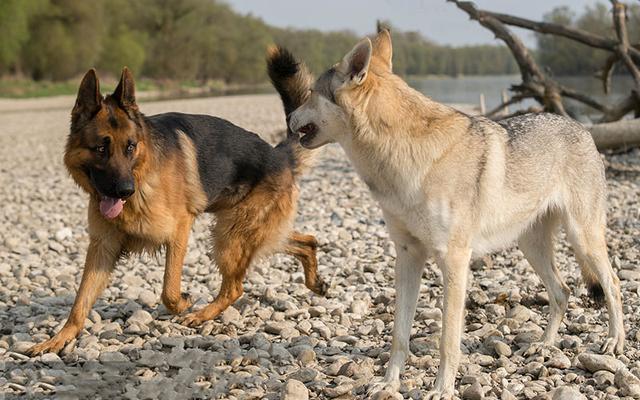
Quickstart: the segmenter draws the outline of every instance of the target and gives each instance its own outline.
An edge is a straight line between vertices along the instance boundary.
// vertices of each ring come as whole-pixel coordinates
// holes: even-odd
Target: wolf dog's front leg
[[[415,238],[408,234],[395,233],[391,226],[391,236],[394,242],[397,253],[397,257],[395,269],[395,287],[396,291],[395,310],[391,355],[386,373],[383,381],[371,387],[370,394],[383,390],[393,392],[398,390],[400,385],[400,376],[409,353],[409,339],[416,308],[423,269],[426,257],[422,244]]]
[[[67,321],[62,329],[52,338],[29,349],[28,353],[35,355],[48,352],[59,352],[65,345],[76,337],[82,329],[86,318],[97,298],[107,285],[110,275],[114,268],[115,264],[121,253],[121,243],[115,238],[102,238],[98,239],[92,238],[88,247],[85,265],[79,289]]]
[[[171,314],[179,314],[192,305],[189,295],[181,293],[181,281],[184,259],[187,249],[189,235],[194,218],[190,216],[184,218],[178,225],[174,236],[171,241],[167,246],[162,298],[163,303]]]
[[[453,397],[455,379],[459,364],[461,336],[463,328],[466,290],[471,250],[464,247],[451,248],[451,246],[443,256],[437,259],[443,274],[444,298],[443,323],[440,344],[440,363],[434,389],[425,397],[430,400],[439,399],[449,399]]]

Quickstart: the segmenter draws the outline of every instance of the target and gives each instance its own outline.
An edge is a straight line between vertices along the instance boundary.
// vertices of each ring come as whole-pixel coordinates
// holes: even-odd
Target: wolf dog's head
[[[338,141],[350,131],[347,111],[354,101],[363,100],[367,93],[374,89],[378,78],[392,73],[392,46],[390,34],[387,30],[382,30],[376,37],[373,42],[368,38],[361,40],[341,61],[325,72],[318,78],[307,101],[290,115],[289,124],[291,130],[301,135],[300,141],[303,146],[309,148],[316,148],[329,143]]]
[[[135,193],[144,169],[150,151],[145,144],[146,139],[143,118],[138,109],[135,98],[135,85],[131,72],[125,67],[114,93],[105,97],[101,95],[98,77],[93,69],[86,73],[80,85],[75,105],[72,111],[71,127],[67,142],[64,160],[66,167],[77,184],[94,198],[98,202],[101,214],[108,219],[114,219],[122,212],[125,201]]]

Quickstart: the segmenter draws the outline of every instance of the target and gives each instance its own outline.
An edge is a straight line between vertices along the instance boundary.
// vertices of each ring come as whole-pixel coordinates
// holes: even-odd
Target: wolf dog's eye
[[[99,146],[98,145],[95,149],[97,153],[102,154],[104,154],[106,151],[106,147],[103,145]]]
[[[135,143],[130,142],[127,147],[126,150],[128,154],[131,154],[135,149],[137,144]]]

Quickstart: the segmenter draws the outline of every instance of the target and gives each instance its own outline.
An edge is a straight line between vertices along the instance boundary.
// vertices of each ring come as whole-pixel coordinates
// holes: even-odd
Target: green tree
[[[10,72],[19,72],[20,53],[23,46],[30,36],[29,25],[29,20],[37,9],[43,6],[46,0],[3,0],[0,4],[0,36],[2,39],[0,42],[0,74]]]
[[[23,63],[34,79],[51,79],[56,80],[65,79],[80,73],[89,67],[95,65],[100,49],[101,37],[103,33],[102,0],[95,0],[91,2],[81,2],[73,0],[51,0],[42,6],[30,20],[29,28],[31,35],[22,50]]]
[[[134,6],[128,0],[111,0],[106,2],[103,14],[105,18],[105,33],[102,38],[101,49],[98,61],[99,68],[116,76],[120,74],[122,67],[127,66],[137,74],[141,73],[146,56],[146,47],[148,40],[147,33],[138,26],[138,14],[141,10]]]

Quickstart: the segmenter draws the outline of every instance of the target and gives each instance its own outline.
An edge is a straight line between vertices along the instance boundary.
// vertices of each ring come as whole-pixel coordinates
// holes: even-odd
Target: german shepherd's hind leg
[[[97,298],[107,285],[111,274],[118,259],[121,254],[121,245],[117,237],[112,239],[108,237],[99,240],[92,238],[88,247],[85,265],[80,285],[69,316],[63,328],[52,338],[44,342],[31,347],[27,352],[33,356],[48,352],[58,353],[69,342],[76,338],[83,328],[85,321],[90,310]]]
[[[567,308],[570,294],[570,289],[565,283],[555,263],[554,250],[554,241],[559,222],[558,216],[550,210],[531,226],[519,239],[518,246],[531,266],[541,279],[549,295],[550,313],[548,323],[541,342],[537,343],[531,343],[529,347],[525,352],[525,356],[536,354],[544,346],[550,346],[554,345],[559,327]]]
[[[212,320],[243,295],[243,280],[250,265],[255,257],[278,249],[286,239],[294,215],[295,207],[294,197],[291,191],[281,190],[286,185],[279,185],[278,182],[269,181],[263,186],[255,187],[250,195],[239,204],[230,209],[216,213],[216,223],[212,230],[214,245],[214,257],[222,277],[222,284],[219,294],[213,302],[200,310],[187,315],[182,323],[188,326],[195,326],[207,320]]]
[[[251,237],[242,238],[232,234],[227,237],[215,234],[215,258],[220,272],[222,276],[222,282],[220,290],[214,301],[200,310],[190,313],[182,320],[182,324],[187,326],[194,327],[199,325],[206,321],[213,319],[223,312],[227,308],[243,295],[243,280],[249,267],[255,253],[257,243],[253,242]],[[216,225],[216,233],[220,231]]]
[[[299,260],[303,267],[305,276],[305,284],[310,290],[319,295],[326,295],[328,286],[321,277],[318,276],[317,267],[317,260],[316,251],[318,244],[314,236],[301,234],[293,231],[287,240],[285,247],[285,252]]]
[[[592,295],[596,296],[604,294],[607,306],[609,318],[609,334],[602,346],[601,351],[605,353],[622,354],[624,347],[625,337],[622,304],[619,280],[611,265],[608,255],[605,237],[605,224],[604,212],[601,212],[602,217],[588,220],[577,215],[568,214],[565,219],[567,234],[569,240],[573,248],[582,271],[583,277]]]
[[[184,259],[187,249],[188,241],[190,230],[194,220],[193,216],[189,215],[181,220],[177,227],[175,234],[170,243],[167,244],[163,289],[161,297],[163,303],[169,312],[173,314],[179,314],[191,306],[192,303],[189,295],[181,292],[181,281]]]

